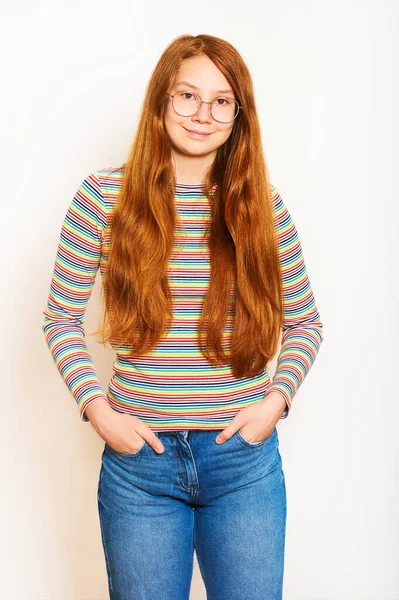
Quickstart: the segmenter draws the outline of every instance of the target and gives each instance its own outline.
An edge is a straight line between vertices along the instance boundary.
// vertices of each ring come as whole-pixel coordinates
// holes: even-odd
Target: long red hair
[[[168,98],[166,94],[182,61],[195,56],[207,56],[226,77],[243,109],[236,118],[229,138],[218,150],[204,181],[204,193],[209,198],[212,216],[208,236],[211,269],[209,283],[198,327],[198,341],[202,354],[214,365],[231,365],[235,378],[259,375],[277,351],[282,324],[282,283],[272,205],[272,191],[264,156],[251,76],[241,56],[231,44],[217,37],[203,34],[178,36],[163,52],[149,81],[136,134],[125,166],[121,189],[113,210],[111,233],[103,290],[105,300],[103,325],[96,333],[101,335],[101,342],[129,346],[133,355],[139,355],[155,348],[162,335],[169,330],[173,314],[172,301],[167,274],[168,260],[173,248],[174,232],[177,220],[174,197],[176,180],[172,161],[170,144],[163,117]],[[224,343],[224,331],[230,308],[234,317],[230,344]]]

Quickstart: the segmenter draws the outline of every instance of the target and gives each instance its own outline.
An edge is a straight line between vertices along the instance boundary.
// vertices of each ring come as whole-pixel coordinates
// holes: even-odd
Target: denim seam
[[[107,573],[109,581],[110,591],[113,592],[114,590],[111,574],[111,568],[107,550],[105,542],[105,539],[103,527],[101,516],[101,512],[99,509],[99,517],[100,525],[102,540],[102,544],[104,549],[104,553],[107,567]],[[98,491],[98,503],[104,504],[102,501],[101,497],[101,493],[102,492]]]

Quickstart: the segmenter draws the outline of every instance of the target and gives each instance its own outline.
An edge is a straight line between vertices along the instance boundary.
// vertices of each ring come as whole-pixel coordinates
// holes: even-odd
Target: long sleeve
[[[286,418],[289,414],[294,396],[313,364],[323,340],[322,324],[305,264],[303,252],[297,230],[290,214],[275,186],[272,186],[275,217],[282,274],[284,318],[281,345],[273,381],[267,392],[277,391],[284,397],[287,407],[280,418]]]
[[[106,398],[95,372],[92,359],[86,344],[83,323],[84,315],[100,263],[102,239],[106,218],[100,183],[95,172],[84,179],[69,206],[62,226],[46,308],[43,312],[45,319],[42,327],[46,341],[55,363],[63,379],[77,403],[81,419],[86,422],[90,421],[83,412],[91,402],[99,398]]]

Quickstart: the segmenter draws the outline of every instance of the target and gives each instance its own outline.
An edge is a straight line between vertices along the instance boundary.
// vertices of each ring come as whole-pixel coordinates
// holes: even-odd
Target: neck
[[[207,155],[195,157],[182,154],[172,149],[172,154],[175,166],[175,172],[176,182],[189,185],[202,185],[205,179],[207,173],[214,159],[215,152]]]

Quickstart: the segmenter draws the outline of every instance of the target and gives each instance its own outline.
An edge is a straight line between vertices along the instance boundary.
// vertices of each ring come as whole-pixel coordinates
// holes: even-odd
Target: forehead
[[[187,59],[182,62],[173,80],[172,85],[180,87],[190,87],[194,90],[199,92],[214,93],[233,93],[231,86],[224,75],[213,62],[207,57],[200,56]]]
[[[196,86],[192,83],[182,80],[184,81],[178,81],[173,85],[177,88],[185,87],[183,88],[189,87],[195,90],[196,91],[201,91],[201,87]],[[216,89],[206,88],[209,92],[217,94],[222,93],[229,93],[233,94],[233,91],[229,86],[225,89]]]

